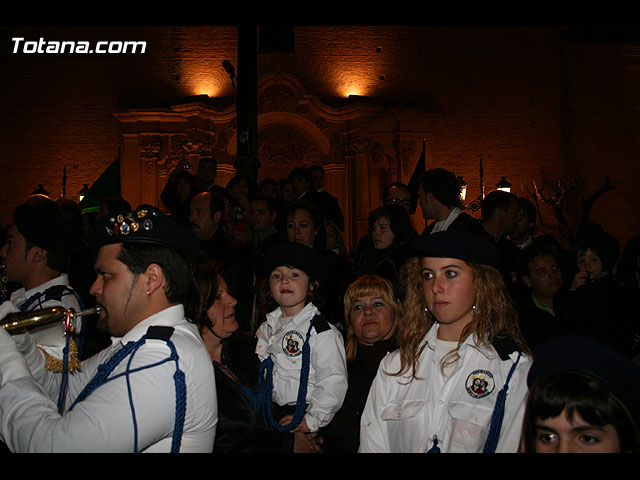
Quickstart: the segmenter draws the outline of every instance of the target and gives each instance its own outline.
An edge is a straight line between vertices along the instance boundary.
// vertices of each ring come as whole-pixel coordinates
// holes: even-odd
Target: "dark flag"
[[[83,200],[79,202],[79,206],[83,211],[98,210],[101,203],[104,199],[110,196],[120,196],[121,192],[120,181],[120,160],[119,156],[103,173],[90,188]]]
[[[426,170],[425,147],[425,140],[423,137],[422,148],[422,153],[417,163],[410,179],[408,185],[411,195],[411,208],[410,213],[414,214],[417,208],[418,201],[419,197],[418,194],[420,183],[420,178]]]

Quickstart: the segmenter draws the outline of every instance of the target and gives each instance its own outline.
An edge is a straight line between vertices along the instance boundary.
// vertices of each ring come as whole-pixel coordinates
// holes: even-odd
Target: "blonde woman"
[[[500,274],[493,266],[499,262],[499,252],[488,241],[464,231],[448,230],[423,237],[412,244],[419,253],[408,261],[403,270],[404,312],[396,334],[399,349],[385,358],[372,385],[361,421],[360,452],[517,452],[527,388],[526,377],[531,361],[519,331],[517,317]]]
[[[358,278],[350,284],[344,296],[344,312],[346,327],[346,355],[348,375],[348,387],[344,403],[330,424],[321,432],[324,439],[323,447],[326,452],[353,453],[358,451],[360,427],[360,419],[371,384],[377,372],[380,362],[385,355],[396,348],[395,334],[397,323],[401,316],[402,308],[391,283],[378,275],[367,274]]]

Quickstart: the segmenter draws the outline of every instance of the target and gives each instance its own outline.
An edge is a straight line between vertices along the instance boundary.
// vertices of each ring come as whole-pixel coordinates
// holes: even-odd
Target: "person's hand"
[[[290,432],[295,433],[309,433],[310,431],[309,427],[307,426],[306,419],[303,418],[299,425]],[[293,420],[293,415],[285,415],[280,419],[279,424],[285,426],[289,424]]]
[[[8,300],[0,304],[0,320],[5,318],[8,315],[12,313],[18,313],[20,310],[10,301]]]
[[[294,442],[293,453],[322,453],[322,438],[317,436],[317,433],[296,432],[294,435]]]
[[[585,271],[579,271],[574,278],[570,287],[570,290],[576,290],[580,287],[587,283],[589,280],[589,272]]]
[[[0,387],[4,385],[9,381],[28,376],[30,375],[30,371],[23,355],[19,351],[17,346],[13,338],[4,328],[0,328]],[[0,319],[11,313],[19,311],[11,302],[7,301],[0,305]]]
[[[21,334],[15,334],[11,336],[11,337],[18,347],[20,352],[25,353],[28,348],[30,344],[30,337],[26,332]],[[14,313],[19,313],[20,311],[12,302],[7,300],[0,305],[0,320],[4,319],[8,315]],[[0,330],[4,330],[2,327]]]

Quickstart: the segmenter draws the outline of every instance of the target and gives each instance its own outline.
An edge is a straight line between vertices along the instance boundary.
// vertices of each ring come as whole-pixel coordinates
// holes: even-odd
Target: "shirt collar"
[[[45,292],[49,288],[53,286],[60,285],[69,286],[68,275],[65,273],[63,273],[58,276],[27,291],[23,287],[16,291],[12,296],[12,302],[18,306],[25,301],[30,298],[34,295]]]
[[[440,231],[447,230],[453,222],[462,211],[459,207],[454,207],[450,212],[447,218],[441,221],[435,222],[432,232],[433,233]]]
[[[466,337],[460,346],[458,351],[462,354],[466,348],[472,348],[478,351],[490,360],[497,356],[495,349],[490,346],[492,345],[479,345],[474,340],[474,334],[472,333]],[[435,351],[437,338],[437,331],[439,327],[439,323],[434,323],[427,333],[423,342],[426,341],[428,349],[429,348]]]
[[[311,302],[308,302],[300,312],[289,318],[297,327],[301,327],[307,321],[318,313],[317,307]],[[282,309],[279,307],[266,315],[267,322],[272,328],[277,326],[278,322],[283,318]]]
[[[119,341],[124,345],[131,341],[136,341],[146,334],[148,328],[153,325],[158,326],[176,326],[184,320],[184,306],[181,304],[177,304],[169,307],[148,317],[137,324],[124,335],[121,337],[113,337],[113,341]]]

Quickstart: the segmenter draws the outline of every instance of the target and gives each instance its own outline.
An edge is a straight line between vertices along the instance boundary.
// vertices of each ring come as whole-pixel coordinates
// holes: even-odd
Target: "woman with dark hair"
[[[194,195],[198,193],[197,181],[191,172],[187,170],[178,170],[171,178],[167,185],[168,189],[164,191],[161,199],[168,211],[169,216],[179,224],[189,226],[189,204]]]
[[[614,274],[617,263],[617,244],[608,236],[602,235],[583,237],[571,250],[577,271],[568,289],[559,291],[554,298],[554,311],[559,322],[563,322],[569,333],[593,338],[618,349],[626,355],[630,356],[632,347],[633,317],[632,300],[625,290],[620,287]]]
[[[344,313],[346,325],[346,355],[348,375],[348,387],[344,402],[334,419],[321,433],[323,440],[323,449],[327,452],[354,453],[358,451],[360,431],[360,420],[372,382],[377,372],[380,362],[385,355],[396,348],[395,330],[402,313],[402,306],[390,282],[377,275],[365,274],[354,281],[348,288],[344,296]]]
[[[640,370],[617,351],[586,337],[557,337],[543,343],[535,350],[534,361],[528,376],[529,391],[523,425],[521,452],[526,453],[640,453],[640,431],[638,427],[640,407]]]
[[[255,353],[256,339],[253,335],[237,333],[238,323],[235,318],[235,310],[236,300],[230,295],[219,265],[214,262],[199,265],[196,271],[196,279],[202,291],[203,301],[202,315],[198,324],[200,332],[215,369],[216,387],[218,403],[218,421],[213,449],[213,453],[257,453],[316,452],[315,444],[303,434],[294,435],[277,431],[264,425],[262,416],[255,413],[251,402],[244,393],[245,386],[255,387],[257,383],[259,362]]]
[[[416,235],[406,210],[399,206],[390,205],[377,208],[368,217],[369,230],[366,237],[360,244],[356,253],[355,264],[355,274],[366,273],[375,273],[397,284],[400,270],[409,255],[410,240]]]
[[[360,446],[360,452],[516,452],[519,444],[526,390],[526,376],[531,360],[519,330],[517,315],[501,275],[495,267],[500,258],[498,249],[487,240],[463,230],[447,230],[422,237],[412,244],[421,257],[412,257],[404,267],[402,287],[404,311],[395,334],[399,349],[384,357],[374,381],[362,416]]]

